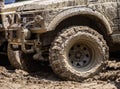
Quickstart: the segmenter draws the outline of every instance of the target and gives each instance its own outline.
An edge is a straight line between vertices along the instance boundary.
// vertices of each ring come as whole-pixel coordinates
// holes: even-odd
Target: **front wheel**
[[[105,61],[108,60],[109,56],[109,50],[107,45],[105,41],[101,35],[99,33],[92,29],[88,27],[82,26],[78,26],[74,27],[70,27],[66,29],[65,29],[56,37],[51,46],[50,51],[50,62],[53,70],[56,74],[65,79],[70,80],[81,81],[85,79],[89,78],[98,73],[105,67]]]

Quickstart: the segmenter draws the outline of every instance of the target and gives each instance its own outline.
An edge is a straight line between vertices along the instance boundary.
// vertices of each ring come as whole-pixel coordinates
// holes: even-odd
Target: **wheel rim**
[[[76,68],[83,68],[87,66],[87,64],[88,66],[91,61],[92,55],[89,53],[91,53],[91,49],[86,45],[82,44],[77,44],[73,45],[70,49],[69,54],[69,60],[72,66]]]

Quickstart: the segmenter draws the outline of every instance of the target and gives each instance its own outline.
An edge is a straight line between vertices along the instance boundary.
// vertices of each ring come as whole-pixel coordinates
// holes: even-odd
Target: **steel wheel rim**
[[[87,45],[78,43],[76,44],[75,44],[70,48],[69,53],[69,57],[68,55],[69,59],[69,60],[71,64],[73,67],[81,69],[82,68],[86,67],[88,64],[89,66],[89,64],[91,61],[92,55],[90,54],[91,52],[91,50]]]

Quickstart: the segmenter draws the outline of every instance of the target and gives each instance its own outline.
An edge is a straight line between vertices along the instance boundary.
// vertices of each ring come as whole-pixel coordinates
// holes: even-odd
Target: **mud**
[[[90,78],[80,83],[81,82],[68,81],[64,81],[62,80],[53,73],[51,67],[49,65],[47,66],[41,64],[39,69],[40,69],[38,73],[38,71],[30,73],[27,72],[22,70],[12,68],[9,64],[9,66],[0,66],[0,89],[120,89],[120,62],[117,62],[117,64],[114,60],[112,61],[108,61],[106,70],[95,76],[92,77],[94,78]]]

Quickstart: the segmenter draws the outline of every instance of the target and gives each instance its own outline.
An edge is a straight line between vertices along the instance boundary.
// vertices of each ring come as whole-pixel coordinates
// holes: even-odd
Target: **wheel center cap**
[[[81,58],[81,53],[79,52],[77,52],[75,56],[78,60],[79,59]]]

